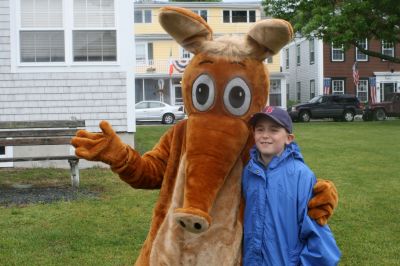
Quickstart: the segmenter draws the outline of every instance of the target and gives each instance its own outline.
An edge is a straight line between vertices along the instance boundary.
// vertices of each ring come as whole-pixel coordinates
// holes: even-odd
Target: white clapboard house
[[[133,21],[133,1],[101,0],[0,0],[0,121],[68,120],[72,119],[85,120],[86,128],[91,131],[99,131],[98,125],[100,120],[108,120],[123,138],[129,143],[133,144],[133,134],[135,130],[134,107],[134,93],[135,79],[134,75],[135,61]],[[0,147],[0,156],[11,156],[29,152],[29,150],[18,150],[18,147]],[[30,162],[30,165],[39,166],[47,163],[51,165],[57,162]],[[4,163],[0,166],[17,166],[21,163]],[[46,152],[52,150],[48,148],[34,152]],[[67,162],[58,162],[62,164],[68,165]],[[65,148],[71,151],[71,146]]]

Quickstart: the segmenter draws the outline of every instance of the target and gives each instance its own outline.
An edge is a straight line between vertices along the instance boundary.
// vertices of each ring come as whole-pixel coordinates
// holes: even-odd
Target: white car
[[[158,101],[142,101],[135,104],[135,111],[136,121],[160,121],[165,124],[172,124],[175,120],[179,120],[185,118],[185,114],[184,111],[183,106],[172,106],[168,104]]]

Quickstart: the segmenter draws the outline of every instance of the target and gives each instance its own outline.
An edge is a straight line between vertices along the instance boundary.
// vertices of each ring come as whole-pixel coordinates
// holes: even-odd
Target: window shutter
[[[40,27],[51,28],[61,28],[63,25],[63,19],[62,0],[21,0],[21,28],[36,28]]]
[[[148,54],[147,52],[148,56],[148,60],[153,60],[153,43],[148,43],[148,48],[147,46],[148,50]]]
[[[110,28],[115,27],[115,20],[114,13],[115,15],[114,4],[114,0],[74,0],[74,8],[73,12],[74,16],[74,27],[79,28],[92,28],[96,27],[105,28]]]

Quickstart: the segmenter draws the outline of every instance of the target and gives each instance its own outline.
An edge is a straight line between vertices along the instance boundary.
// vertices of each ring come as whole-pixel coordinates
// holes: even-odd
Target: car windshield
[[[310,103],[314,103],[318,102],[318,100],[323,96],[317,96],[313,98],[308,101]]]

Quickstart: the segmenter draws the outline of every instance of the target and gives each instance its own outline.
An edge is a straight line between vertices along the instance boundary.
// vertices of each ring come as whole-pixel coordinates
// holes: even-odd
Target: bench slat
[[[46,121],[6,121],[0,122],[0,129],[8,129],[29,128],[67,128],[84,127],[85,125],[85,120],[59,120],[55,121],[50,120]]]
[[[0,138],[5,138],[10,137],[14,138],[21,137],[41,137],[62,136],[73,136],[75,135],[77,130],[75,129],[47,129],[45,130],[21,130],[15,131],[17,130],[5,131],[0,131]]]
[[[71,138],[72,137],[57,137],[55,138],[24,138],[4,139],[0,139],[0,146],[25,146],[44,145],[61,145],[70,144]]]
[[[22,157],[4,158],[0,158],[0,163],[3,162],[16,162],[31,161],[35,161],[54,160],[75,160],[79,159],[78,157],[71,155],[68,155],[64,156],[50,156],[32,157]]]

